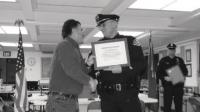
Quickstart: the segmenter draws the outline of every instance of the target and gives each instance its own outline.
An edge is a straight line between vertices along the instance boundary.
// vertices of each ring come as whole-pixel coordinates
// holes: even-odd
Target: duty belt
[[[135,87],[133,83],[129,84],[122,84],[119,83],[115,84],[99,84],[99,89],[104,91],[105,90],[110,90],[120,92],[120,91],[124,91],[128,90],[132,88],[136,88]]]

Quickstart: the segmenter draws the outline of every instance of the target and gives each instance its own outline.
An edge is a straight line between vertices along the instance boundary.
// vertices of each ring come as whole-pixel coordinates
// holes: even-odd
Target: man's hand
[[[172,81],[172,78],[168,76],[166,76],[163,78],[167,81]]]
[[[96,91],[96,87],[98,83],[98,81],[96,79],[90,78],[89,85],[90,83],[90,87],[92,92]]]
[[[122,73],[122,67],[119,65],[114,65],[116,66],[111,66],[107,68],[103,69],[106,71],[112,71],[112,73]]]
[[[95,57],[96,56],[93,55],[89,56],[89,57],[86,61],[87,65],[90,66],[94,64],[94,61]]]

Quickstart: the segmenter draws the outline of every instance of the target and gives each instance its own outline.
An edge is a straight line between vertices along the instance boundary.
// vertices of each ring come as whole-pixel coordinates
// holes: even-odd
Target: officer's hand
[[[108,71],[112,71],[112,73],[122,73],[122,67],[119,65],[114,65],[116,66],[111,66],[103,70]]]
[[[95,57],[96,56],[93,55],[89,56],[89,57],[86,61],[87,65],[90,66],[94,64],[94,61]]]
[[[98,81],[96,79],[90,78],[89,85],[90,83],[90,87],[92,92],[96,91],[96,87],[98,83]]]
[[[172,81],[172,78],[168,76],[166,76],[163,78],[167,81]]]

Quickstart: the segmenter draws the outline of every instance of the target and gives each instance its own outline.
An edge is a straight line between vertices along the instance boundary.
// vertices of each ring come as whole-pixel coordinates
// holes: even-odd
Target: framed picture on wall
[[[186,64],[187,70],[188,70],[188,74],[187,77],[192,77],[192,65],[190,64]]]
[[[191,49],[186,49],[186,62],[191,62]]]

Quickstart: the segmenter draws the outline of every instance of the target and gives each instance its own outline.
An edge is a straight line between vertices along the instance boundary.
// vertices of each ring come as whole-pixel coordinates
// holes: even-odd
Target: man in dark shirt
[[[94,65],[93,66],[90,62],[91,69],[92,67],[93,69],[90,73],[90,75],[98,80],[97,91],[100,96],[101,100],[101,106],[102,112],[141,112],[141,108],[139,99],[138,97],[140,81],[140,75],[142,75],[145,70],[145,63],[142,48],[135,38],[131,36],[128,36],[120,35],[117,30],[118,26],[119,17],[118,15],[108,14],[109,15],[102,14],[98,14],[96,17],[97,26],[102,32],[104,36],[105,37],[99,41],[109,40],[122,39],[127,39],[128,49],[130,57],[130,66],[123,66],[119,65],[111,66],[109,67],[98,71],[94,70]],[[91,53],[88,60],[90,60],[93,54]]]
[[[163,92],[164,98],[164,112],[171,112],[171,106],[173,97],[174,97],[174,101],[175,107],[176,112],[182,112],[182,106],[183,96],[183,92],[184,82],[180,82],[174,85],[172,83],[172,78],[167,74],[167,70],[177,65],[179,66],[184,76],[186,76],[188,73],[186,66],[184,63],[183,59],[179,57],[175,56],[176,49],[176,45],[172,43],[171,43],[167,45],[168,51],[168,56],[165,57],[160,60],[157,70],[157,78],[161,80],[163,88],[164,88],[164,94]]]
[[[79,47],[79,44],[82,43],[83,38],[82,35],[82,30],[80,22],[72,19],[69,20],[68,20],[64,23],[62,31],[63,41],[58,44],[55,50],[52,62],[51,73],[50,82],[49,95],[47,103],[47,112],[77,112],[79,111],[78,104],[78,95],[82,92],[83,86],[89,84],[89,80],[91,85],[93,80],[87,75],[88,71],[82,58]]]

